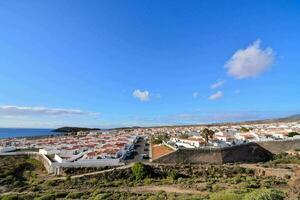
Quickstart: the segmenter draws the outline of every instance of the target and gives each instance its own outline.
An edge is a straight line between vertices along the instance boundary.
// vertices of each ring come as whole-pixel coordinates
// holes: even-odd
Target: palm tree
[[[214,134],[214,131],[210,129],[206,128],[205,128],[201,131],[201,135],[205,140],[207,144],[209,140],[209,138],[212,139]]]

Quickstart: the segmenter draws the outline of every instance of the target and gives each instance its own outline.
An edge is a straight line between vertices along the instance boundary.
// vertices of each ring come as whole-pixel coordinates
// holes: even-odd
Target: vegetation
[[[18,156],[8,157],[0,156],[0,185],[5,186],[9,188],[19,188],[27,186],[28,184],[37,180],[38,180],[38,175],[45,172],[45,170],[42,164],[38,161],[27,156]]]
[[[151,140],[153,144],[160,144],[164,142],[162,141],[166,141],[169,140],[169,135],[165,134],[160,134],[156,136],[153,136],[151,139]]]
[[[241,127],[240,131],[243,132],[249,132],[251,129],[250,128],[242,127]]]
[[[52,177],[47,175],[41,164],[37,161],[28,157],[17,157],[0,157],[0,200],[7,200],[11,199],[24,200],[71,199],[85,199],[89,200],[106,199],[139,199],[143,200],[168,199],[189,199],[212,200],[216,199],[221,200],[233,200],[237,199],[244,200],[258,200],[262,199],[271,200],[275,199],[282,200],[285,194],[280,190],[281,188],[286,190],[288,179],[272,177],[256,176],[254,170],[241,167],[237,165],[199,165],[197,166],[180,164],[171,166],[151,166],[140,163],[133,164],[132,168],[116,170],[94,175],[77,178],[72,178],[68,175],[66,180],[58,179],[53,181]],[[170,191],[159,191],[162,186],[167,186],[171,188]],[[156,190],[143,190],[144,187],[156,188]],[[188,191],[185,193],[173,193],[179,190]],[[278,190],[271,189],[276,187]]]
[[[210,196],[210,200],[240,200],[242,199],[242,195],[240,195],[231,191],[223,191],[218,193],[214,193]]]
[[[67,132],[65,133],[69,132],[72,132],[85,131],[97,130],[101,130],[102,129],[95,128],[91,128],[75,127],[63,127],[53,130],[53,132],[58,132],[62,133]]]
[[[209,140],[209,139],[213,138],[214,132],[213,130],[206,128],[205,128],[201,131],[201,135],[205,140],[207,144]]]
[[[132,171],[134,176],[136,180],[141,180],[147,177],[148,173],[148,172],[144,164],[140,163],[135,163],[132,168]]]
[[[283,200],[285,198],[284,193],[278,190],[272,189],[263,188],[254,191],[248,194],[246,194],[244,200]]]
[[[290,132],[289,134],[288,132],[288,137],[293,137],[297,135],[300,135],[299,133],[295,132]]]
[[[276,167],[277,165],[284,164],[300,164],[300,158],[299,154],[298,156],[293,156],[286,153],[280,153],[282,154],[275,155],[272,160],[265,163],[264,166],[269,167]]]
[[[179,135],[180,138],[185,139],[189,138],[189,134],[185,133],[183,133]]]

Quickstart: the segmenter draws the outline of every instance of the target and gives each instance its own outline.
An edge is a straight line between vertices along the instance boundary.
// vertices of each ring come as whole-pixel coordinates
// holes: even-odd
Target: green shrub
[[[135,163],[132,167],[131,169],[134,176],[136,180],[141,180],[147,177],[148,173],[146,168],[144,164],[140,163]]]
[[[172,170],[168,172],[167,177],[173,180],[177,180],[180,176],[181,175],[177,172],[179,171],[173,170]]]
[[[46,194],[40,197],[35,199],[36,200],[55,200],[56,199],[56,195],[54,194]]]
[[[278,190],[273,189],[261,188],[262,189],[258,189],[250,193],[245,195],[244,200],[283,200],[284,198],[284,193]]]
[[[213,184],[215,185],[212,185],[212,191],[215,192],[221,191],[223,189],[221,185],[217,184]]]
[[[67,175],[65,180],[67,181],[71,181],[71,176],[69,175]]]
[[[145,178],[144,181],[144,185],[149,185],[153,183],[153,180],[148,178]]]
[[[68,194],[66,198],[71,199],[80,199],[83,194],[82,192],[72,192]]]
[[[221,191],[223,192],[214,193],[210,195],[210,200],[241,200],[242,198],[242,196],[238,194],[234,193],[231,191]]]
[[[45,186],[50,187],[56,186],[57,185],[55,181],[53,180],[48,180],[44,182]]]
[[[7,195],[5,196],[1,197],[3,198],[0,197],[1,200],[23,200],[23,198],[22,198],[17,195]]]
[[[245,171],[245,173],[249,175],[250,174],[254,174],[254,170],[249,168],[246,168]]]

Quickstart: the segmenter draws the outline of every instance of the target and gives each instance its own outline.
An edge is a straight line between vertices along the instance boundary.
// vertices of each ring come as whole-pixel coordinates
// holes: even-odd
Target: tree
[[[288,132],[288,137],[293,137],[297,135],[300,135],[299,133],[295,132],[290,132],[289,134]]]
[[[206,128],[205,128],[201,131],[201,136],[205,139],[206,143],[208,143],[209,139],[212,139],[214,134],[214,131],[210,129]]]
[[[164,142],[162,141],[166,141],[169,140],[169,136],[166,134],[160,134],[156,136],[152,136],[151,140],[153,144],[160,144]]]
[[[240,131],[241,129],[241,132],[249,132],[250,130],[250,129],[245,127],[241,127]]]

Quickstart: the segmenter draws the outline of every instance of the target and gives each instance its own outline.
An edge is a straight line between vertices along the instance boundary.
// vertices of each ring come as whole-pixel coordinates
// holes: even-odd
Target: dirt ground
[[[164,145],[153,145],[152,148],[152,160],[154,160],[162,156],[170,153],[174,151],[174,150]]]

